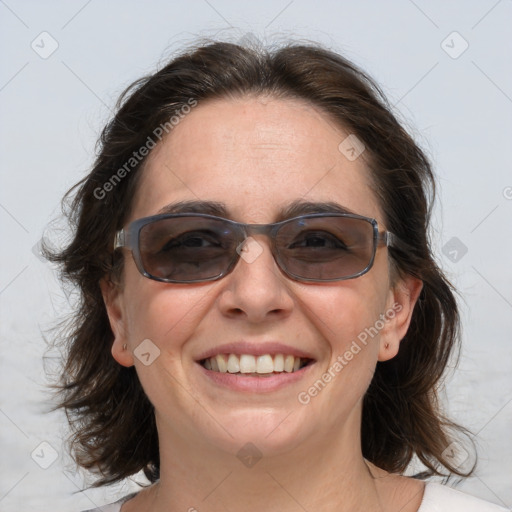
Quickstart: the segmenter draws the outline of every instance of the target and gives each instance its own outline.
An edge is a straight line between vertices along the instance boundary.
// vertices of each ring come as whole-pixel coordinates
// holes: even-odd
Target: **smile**
[[[201,360],[200,364],[206,369],[214,372],[235,374],[256,377],[286,372],[287,373],[293,373],[313,362],[312,359],[297,357],[290,354],[276,354],[273,356],[269,354],[260,355],[244,354],[239,355],[231,353],[232,354],[220,354]]]

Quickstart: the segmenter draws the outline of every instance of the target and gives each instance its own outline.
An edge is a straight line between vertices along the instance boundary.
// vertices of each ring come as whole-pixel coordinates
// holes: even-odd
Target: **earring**
[[[385,348],[386,350],[389,349],[390,345],[388,342],[386,343],[385,344]]]
[[[122,345],[124,346],[122,347],[124,351],[125,350],[127,349],[127,344],[126,343]]]

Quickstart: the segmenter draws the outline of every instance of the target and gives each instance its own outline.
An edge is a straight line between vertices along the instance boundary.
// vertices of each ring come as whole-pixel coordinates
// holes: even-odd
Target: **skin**
[[[127,250],[122,284],[101,283],[114,336],[112,355],[123,366],[135,365],[144,390],[154,405],[161,449],[161,480],[122,506],[122,512],[197,510],[202,512],[279,510],[283,512],[314,511],[418,511],[424,489],[422,482],[386,473],[364,460],[361,452],[360,429],[362,400],[377,363],[395,357],[408,326],[422,283],[411,277],[392,284],[386,247],[379,248],[371,271],[355,279],[330,283],[298,283],[282,274],[269,251],[268,241],[264,236],[254,235],[263,251],[251,264],[241,259],[232,273],[218,281],[185,285],[160,283],[141,276]],[[210,101],[195,107],[149,156],[132,206],[129,221],[158,213],[161,208],[178,200],[222,201],[233,220],[249,223],[275,223],[279,210],[296,200],[335,202],[359,214],[377,219],[380,230],[385,229],[382,210],[370,186],[364,155],[351,162],[337,148],[348,134],[317,109],[300,100],[246,97]],[[203,375],[194,360],[209,347],[243,339],[253,341],[275,340],[313,353],[316,361],[307,378],[272,393],[242,393],[215,386]],[[402,307],[323,390],[305,406],[296,398],[325,373],[365,328],[370,327],[396,303]],[[143,339],[150,339],[161,352],[151,365],[145,366],[133,353]],[[236,454],[248,441],[255,445],[263,457],[251,468],[242,464]]]

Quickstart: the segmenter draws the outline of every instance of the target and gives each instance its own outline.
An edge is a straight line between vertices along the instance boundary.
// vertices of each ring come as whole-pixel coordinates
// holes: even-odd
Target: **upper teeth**
[[[307,359],[303,359],[290,355],[277,354],[273,357],[269,354],[257,356],[246,354],[239,355],[233,354],[220,354],[206,359],[202,362],[204,367],[209,370],[225,373],[251,373],[266,374],[274,372],[292,372],[301,368],[301,363],[305,363]]]

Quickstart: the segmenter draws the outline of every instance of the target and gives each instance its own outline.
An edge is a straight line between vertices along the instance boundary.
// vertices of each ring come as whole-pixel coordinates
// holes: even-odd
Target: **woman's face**
[[[362,398],[372,378],[377,361],[393,357],[406,330],[419,285],[407,280],[391,286],[387,248],[379,247],[372,269],[359,278],[328,283],[296,282],[283,274],[274,260],[265,235],[254,235],[247,258],[241,258],[232,272],[218,281],[189,284],[170,284],[147,279],[139,273],[129,252],[125,252],[124,284],[118,289],[103,288],[115,337],[112,353],[118,362],[126,366],[135,365],[142,384],[155,409],[160,438],[207,450],[224,450],[234,455],[249,441],[264,454],[280,454],[299,446],[310,447],[331,443],[344,432],[351,443],[359,431]],[[294,202],[335,203],[357,214],[377,219],[381,230],[385,229],[383,214],[371,189],[363,152],[357,159],[342,143],[349,134],[335,125],[329,117],[300,100],[280,100],[261,97],[210,101],[195,107],[149,155],[132,207],[129,221],[156,214],[173,203],[186,201],[223,203],[228,218],[245,223],[275,223],[281,211]],[[231,343],[234,354],[243,343],[250,345],[241,352],[251,356],[251,346],[271,355],[288,351],[270,346],[278,343],[309,355],[315,361],[295,374],[285,372],[273,377],[246,376],[230,377],[224,383],[198,362],[203,353]],[[231,382],[244,380],[237,388]]]

